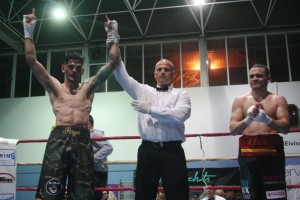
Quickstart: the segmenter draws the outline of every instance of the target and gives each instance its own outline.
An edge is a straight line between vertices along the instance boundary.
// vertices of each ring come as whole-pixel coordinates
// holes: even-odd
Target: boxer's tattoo
[[[120,63],[121,59],[121,57],[119,56],[115,56],[110,53],[109,54],[109,64],[110,62],[113,66],[114,69],[116,65]]]
[[[95,76],[93,80],[93,83],[98,86],[99,86],[106,81],[106,80],[110,75],[116,67],[120,62],[121,61],[121,57],[119,56],[115,56],[110,53],[109,56],[109,62],[101,68]]]
[[[114,70],[109,63],[105,65],[97,72],[97,73],[94,78],[93,81],[95,85],[99,86],[106,81],[106,80],[113,71]]]

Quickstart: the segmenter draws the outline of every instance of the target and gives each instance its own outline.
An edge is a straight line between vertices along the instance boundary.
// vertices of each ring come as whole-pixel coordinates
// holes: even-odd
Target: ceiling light
[[[56,19],[60,20],[65,19],[67,15],[65,10],[63,8],[59,7],[60,8],[54,8],[53,11],[53,17]]]
[[[204,5],[205,4],[205,0],[193,0],[194,4],[197,5]]]

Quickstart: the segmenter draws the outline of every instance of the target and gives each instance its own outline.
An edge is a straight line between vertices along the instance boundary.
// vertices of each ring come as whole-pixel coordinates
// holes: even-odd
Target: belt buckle
[[[164,147],[163,142],[153,142],[153,146],[157,148],[158,147],[163,147],[163,145]]]

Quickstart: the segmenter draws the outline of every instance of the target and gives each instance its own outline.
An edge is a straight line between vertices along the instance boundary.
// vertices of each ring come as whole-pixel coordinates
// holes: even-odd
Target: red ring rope
[[[218,133],[211,133],[193,134],[186,134],[185,137],[196,137],[200,136],[207,137],[224,136],[234,136],[227,132],[220,132]],[[113,140],[124,139],[140,139],[140,136],[112,136],[110,137],[92,138],[92,140],[100,141],[103,140]],[[32,139],[30,140],[19,140],[18,143],[34,143],[43,142],[47,142],[47,139]],[[290,131],[288,132],[293,133],[300,132],[300,131],[299,127],[298,129],[294,128],[296,129],[290,129]]]
[[[190,190],[204,190],[205,188],[212,189],[237,190],[241,189],[241,187],[239,186],[190,186]],[[207,137],[231,136],[232,136],[230,133],[226,132],[220,132],[218,133],[212,133],[192,134],[186,134],[185,137],[196,137],[200,136]],[[140,139],[140,136],[113,136],[115,137],[110,137],[92,138],[92,140],[100,141],[101,140],[108,140],[129,139]],[[97,190],[101,191],[105,190],[114,191],[133,191],[136,189],[133,187],[124,187],[122,188],[94,188]],[[49,141],[46,139],[32,139],[30,140],[19,140],[18,143],[31,143],[45,142]],[[37,189],[38,188],[30,187],[17,187],[16,190],[19,191],[36,191]],[[294,188],[300,188],[300,185],[287,185],[288,190],[289,189]],[[299,129],[293,128],[295,129],[290,129],[290,133],[300,132],[300,129]],[[158,188],[162,190],[162,187]]]
[[[242,188],[239,186],[190,186],[190,190],[194,191],[195,190],[201,190],[201,191],[207,188],[208,189],[216,189],[233,190],[239,190]],[[106,190],[113,191],[133,191],[136,189],[133,187],[121,187],[119,188],[94,188],[98,191],[102,191]],[[17,187],[16,190],[21,191],[36,191],[36,188],[30,187]],[[298,184],[292,184],[294,185],[289,185],[285,186],[289,189],[298,188],[300,188],[300,185]],[[158,189],[160,190],[164,188],[160,187]]]

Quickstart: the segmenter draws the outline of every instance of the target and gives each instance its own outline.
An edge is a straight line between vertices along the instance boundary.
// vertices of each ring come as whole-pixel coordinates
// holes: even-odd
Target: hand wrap
[[[110,48],[112,44],[117,43],[119,43],[119,40],[120,38],[118,34],[118,25],[117,21],[113,20],[111,21],[109,22],[111,23],[106,23],[105,21],[105,29],[107,33],[107,37],[106,44],[108,48]]]
[[[254,117],[258,114],[257,105],[253,105],[249,107],[247,111],[247,117],[243,120],[245,124],[249,125],[251,123],[254,121]]]
[[[267,125],[268,125],[272,122],[272,118],[271,118],[267,115],[266,115],[264,110],[262,109],[260,109],[259,112],[259,114],[253,119],[257,122],[262,122],[266,124]]]
[[[33,39],[34,30],[37,22],[36,19],[33,19],[33,20],[26,15],[23,15],[23,19],[24,33],[24,38],[27,39],[25,38]]]

